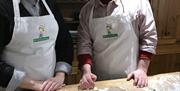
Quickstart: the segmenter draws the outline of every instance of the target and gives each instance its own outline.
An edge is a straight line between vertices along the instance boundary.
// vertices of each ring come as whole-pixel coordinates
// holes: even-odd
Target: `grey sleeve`
[[[55,72],[64,72],[69,75],[70,75],[72,66],[71,65],[67,63],[62,61],[63,62],[57,62],[56,65]]]

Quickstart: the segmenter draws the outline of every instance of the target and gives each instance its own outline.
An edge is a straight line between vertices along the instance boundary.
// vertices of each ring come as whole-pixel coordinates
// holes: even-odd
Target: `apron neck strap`
[[[123,0],[120,0],[123,10],[123,13],[125,13],[124,5],[122,1]]]
[[[91,10],[89,18],[89,22],[92,22],[93,18],[93,14],[95,5],[93,5]]]
[[[20,17],[20,11],[19,6],[20,0],[13,0],[14,15],[16,17]]]
[[[50,9],[45,0],[42,0],[43,3],[45,7],[50,15],[53,15],[52,11]]]

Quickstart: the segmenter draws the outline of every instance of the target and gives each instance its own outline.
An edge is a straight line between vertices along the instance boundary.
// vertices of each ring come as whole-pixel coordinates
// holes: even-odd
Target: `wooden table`
[[[134,86],[133,85],[133,80],[129,81],[126,81],[126,79],[118,79],[114,80],[100,81],[95,82],[95,87],[100,88],[98,89],[103,89],[107,88],[116,87],[122,88],[124,90],[118,90],[121,91],[170,91],[172,90],[168,90],[166,89],[174,88],[174,83],[176,88],[177,89],[179,88],[179,90],[175,90],[176,91],[180,91],[180,72],[172,72],[174,73],[169,73],[156,75],[148,77],[149,80],[148,87],[142,88],[138,88]],[[78,84],[74,84],[76,85],[68,85],[63,88],[63,89],[57,91],[84,91],[79,89],[78,88]],[[83,90],[86,91],[93,91],[95,90]],[[100,91],[101,90],[97,90],[95,91]],[[166,86],[167,87],[162,87],[165,86]],[[165,89],[167,90],[162,90]],[[172,91],[174,91],[173,89]],[[164,84],[165,82],[165,85]]]

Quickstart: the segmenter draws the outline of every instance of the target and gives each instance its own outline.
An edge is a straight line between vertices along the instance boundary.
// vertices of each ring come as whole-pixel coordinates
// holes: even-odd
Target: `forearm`
[[[153,54],[149,52],[144,51],[140,51],[138,64],[137,69],[141,69],[142,70],[146,73],[147,73],[149,65],[151,61]]]

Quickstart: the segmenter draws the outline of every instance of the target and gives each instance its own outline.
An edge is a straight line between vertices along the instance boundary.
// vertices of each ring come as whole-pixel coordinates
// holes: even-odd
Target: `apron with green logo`
[[[114,79],[124,77],[128,76],[127,75],[127,74],[136,69],[138,52],[138,39],[135,33],[131,23],[129,14],[128,14],[125,12],[123,12],[123,13],[119,11],[117,15],[110,16],[99,18],[93,18],[93,15],[94,7],[93,7],[91,12],[89,20],[90,34],[92,38],[93,42],[93,62],[94,64],[92,68],[93,68],[93,72],[98,76],[98,80]]]
[[[26,72],[27,76],[35,80],[45,80],[54,75],[54,70],[56,61],[55,48],[55,42],[57,37],[58,31],[58,25],[52,13],[45,0],[42,0],[43,3],[47,10],[49,14],[47,15],[41,16],[25,17],[21,17],[20,14],[19,6],[20,0],[13,0],[14,11],[15,17],[14,16],[15,22],[15,24],[12,39],[5,49],[2,57],[6,62],[6,63],[11,65],[17,69],[22,70]]]

